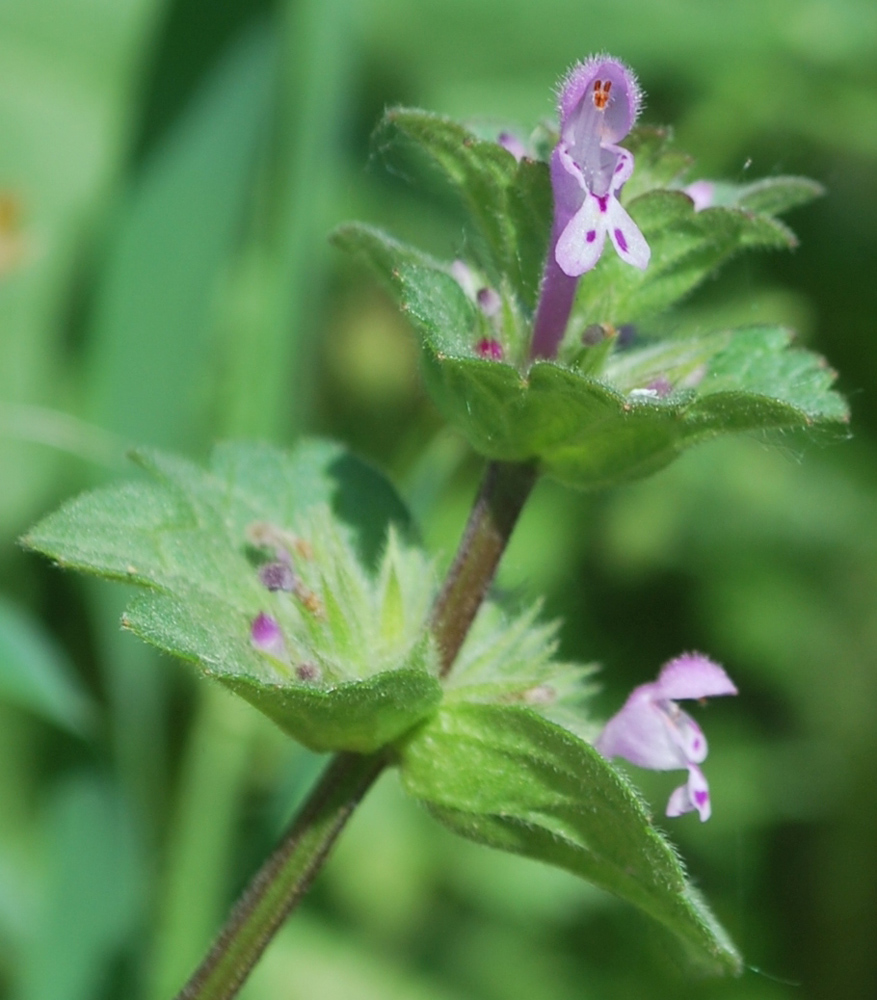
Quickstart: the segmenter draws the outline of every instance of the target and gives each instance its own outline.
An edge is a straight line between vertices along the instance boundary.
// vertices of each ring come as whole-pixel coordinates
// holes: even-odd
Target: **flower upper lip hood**
[[[609,720],[595,742],[596,749],[607,758],[622,757],[639,766],[655,770],[688,769],[688,782],[673,792],[667,805],[667,815],[676,816],[696,809],[704,822],[711,814],[709,787],[699,766],[707,757],[708,745],[700,726],[675,701],[737,694],[737,689],[722,667],[701,654],[691,653],[675,658],[664,665],[656,681],[635,687],[620,711]]]
[[[628,134],[638,116],[642,99],[642,93],[634,74],[626,65],[611,57],[604,55],[590,57],[572,68],[560,85],[559,109],[562,126],[572,121],[574,116],[581,108],[585,98],[593,93],[592,85],[597,79],[601,81],[601,94],[608,94],[608,100],[604,102],[601,96],[594,104],[594,113],[587,104],[577,122],[579,129],[589,135],[598,132],[601,142],[617,143]],[[604,105],[602,109],[597,108],[598,103]]]

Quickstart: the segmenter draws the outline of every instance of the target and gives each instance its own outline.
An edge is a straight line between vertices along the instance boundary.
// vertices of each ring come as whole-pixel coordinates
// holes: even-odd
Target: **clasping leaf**
[[[411,540],[410,522],[396,494],[379,474],[332,443],[310,441],[288,454],[266,445],[234,444],[218,446],[207,471],[177,457],[149,450],[133,456],[150,478],[103,488],[75,499],[37,525],[23,541],[65,565],[144,587],[128,607],[122,624],[157,647],[196,663],[202,671],[244,697],[301,742],[315,750],[373,751],[393,740],[434,709],[440,698],[435,652],[425,624],[435,588],[431,564]],[[257,640],[256,623],[270,622],[279,640],[266,649]]]
[[[627,780],[588,743],[524,706],[458,703],[448,704],[406,739],[401,750],[401,774],[404,787],[449,828],[472,840],[564,868],[629,901],[660,921],[686,942],[694,956],[714,972],[741,972],[741,957],[689,882],[675,851],[651,823],[646,806]]]

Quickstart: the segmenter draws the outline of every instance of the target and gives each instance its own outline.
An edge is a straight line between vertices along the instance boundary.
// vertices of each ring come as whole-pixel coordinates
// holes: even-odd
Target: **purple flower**
[[[513,155],[515,159],[519,162],[527,155],[527,151],[523,142],[515,135],[506,131],[502,131],[499,135],[497,140],[498,144],[504,148]]]
[[[504,354],[502,346],[495,338],[482,338],[476,346],[476,352],[479,357],[488,360],[503,360]]]
[[[634,168],[633,155],[616,144],[628,134],[640,109],[641,93],[632,71],[618,60],[598,55],[574,67],[561,85],[559,106],[560,118],[560,138],[551,158],[550,168],[554,202],[553,229],[534,328],[532,357],[553,357],[562,338],[574,299],[577,278],[595,266],[603,251],[607,235],[623,261],[645,270],[651,252],[640,230],[617,199]]]
[[[476,274],[464,261],[457,259],[451,265],[450,272],[469,299],[474,303],[489,322],[489,326],[495,333],[501,333],[502,325],[501,318],[502,298],[495,289],[481,284]],[[501,341],[495,336],[482,337],[475,346],[475,352],[479,357],[491,360],[503,360],[504,352]]]
[[[639,269],[646,269],[650,255],[649,247],[638,228],[617,199],[620,191],[633,172],[634,157],[616,144],[628,134],[638,113],[641,97],[635,77],[624,64],[606,57],[597,57],[575,67],[562,84],[560,103],[561,136],[550,163],[555,206],[555,258],[562,271],[570,277],[577,277],[594,267],[601,254],[607,233],[621,258]]]
[[[252,623],[250,636],[252,645],[258,650],[278,659],[285,659],[286,649],[284,639],[278,623],[273,617],[261,611]]]
[[[672,792],[665,813],[672,818],[697,809],[702,822],[710,817],[711,809],[708,783],[699,766],[707,756],[707,741],[698,724],[675,703],[680,700],[737,694],[737,689],[722,668],[703,655],[694,653],[681,655],[665,664],[656,681],[635,688],[620,711],[608,721],[594,744],[597,750],[607,758],[622,757],[639,766],[656,770],[688,769],[688,782]]]
[[[713,205],[715,197],[715,183],[705,180],[698,180],[683,188],[683,192],[690,197],[694,204],[695,213]]]

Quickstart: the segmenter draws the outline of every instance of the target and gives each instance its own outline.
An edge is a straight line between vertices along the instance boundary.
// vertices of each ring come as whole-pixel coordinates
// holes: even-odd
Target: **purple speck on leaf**
[[[476,272],[462,260],[458,259],[451,264],[450,273],[460,286],[468,299],[476,304],[483,314],[490,318],[498,314],[502,305],[502,298],[494,288],[482,284]]]
[[[609,334],[602,324],[591,324],[583,331],[581,339],[584,346],[593,347],[603,342]]]
[[[289,564],[281,561],[265,563],[260,568],[258,574],[261,583],[270,591],[276,591],[293,592],[296,586],[296,576]]]
[[[479,357],[490,360],[503,360],[504,354],[502,346],[495,338],[483,338],[476,346],[476,351]]]
[[[671,382],[664,376],[659,376],[650,382],[647,387],[650,390],[654,391],[659,398],[664,398],[672,392],[673,387]]]
[[[315,664],[308,662],[302,662],[297,665],[295,669],[296,675],[299,680],[306,682],[310,682],[319,681],[321,674],[320,668]]]
[[[495,289],[488,287],[481,287],[476,294],[476,301],[483,314],[489,317],[497,315],[502,306],[502,300],[499,294]]]
[[[282,633],[278,623],[273,617],[261,611],[251,624],[250,636],[252,645],[258,650],[279,659],[285,658],[286,648]]]
[[[635,688],[620,711],[609,720],[595,742],[596,749],[607,758],[621,757],[639,766],[655,770],[688,769],[688,781],[673,791],[667,806],[667,815],[673,817],[696,810],[703,822],[712,814],[707,781],[700,767],[707,755],[707,742],[698,724],[676,704],[677,700],[696,699],[737,694],[737,689],[722,668],[701,654],[683,654],[665,664],[656,681]]]

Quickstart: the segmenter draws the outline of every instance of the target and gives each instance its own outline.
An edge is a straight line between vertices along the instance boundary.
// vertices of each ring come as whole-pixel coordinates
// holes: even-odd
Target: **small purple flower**
[[[640,231],[618,200],[620,190],[633,173],[634,157],[616,144],[628,134],[637,116],[641,99],[640,91],[633,73],[618,60],[597,56],[575,67],[562,84],[560,103],[561,135],[551,161],[552,184],[555,201],[555,258],[562,271],[570,277],[578,277],[596,265],[608,235],[622,259],[640,269],[646,269],[651,251]]]
[[[691,653],[675,658],[664,665],[656,681],[635,688],[620,711],[608,721],[595,742],[595,747],[605,758],[622,757],[639,766],[656,770],[688,769],[688,782],[672,792],[665,813],[672,818],[695,809],[703,822],[711,816],[711,808],[708,784],[699,766],[707,756],[707,741],[698,724],[677,705],[675,701],[737,694],[737,689],[722,668],[701,654]]]
[[[464,261],[457,259],[451,265],[450,272],[469,299],[474,303],[489,322],[489,326],[494,332],[501,333],[502,324],[501,320],[502,298],[495,289],[480,283],[476,274]],[[495,336],[487,336],[478,341],[474,349],[479,357],[490,360],[503,360],[504,352],[501,341]]]
[[[497,143],[513,155],[515,159],[519,162],[527,155],[527,150],[523,142],[515,135],[506,131],[502,131],[497,138]]]
[[[464,261],[457,259],[452,262],[450,270],[451,275],[461,287],[468,299],[478,306],[479,310],[488,318],[497,316],[502,306],[502,300],[498,292],[494,289],[481,283],[476,274]]]
[[[476,294],[476,301],[478,306],[484,315],[490,318],[497,317],[502,307],[502,300],[499,294],[495,289],[488,287],[481,287]]]
[[[713,205],[715,197],[715,183],[703,179],[694,182],[683,188],[683,192],[693,201],[695,213]]]
[[[554,203],[552,237],[537,310],[531,356],[550,358],[555,356],[570,314],[578,278],[597,264],[608,236],[622,260],[640,269],[647,268],[651,252],[642,234],[619,201],[620,192],[634,170],[633,154],[617,145],[629,132],[638,114],[642,95],[633,72],[617,59],[598,55],[574,67],[560,86],[560,139],[551,157],[550,169]]]
[[[251,643],[258,650],[278,659],[285,658],[286,648],[282,632],[276,619],[261,611],[251,624]]]
[[[479,357],[488,360],[495,360],[499,361],[503,360],[504,354],[502,346],[495,338],[483,338],[476,346],[476,352]]]

